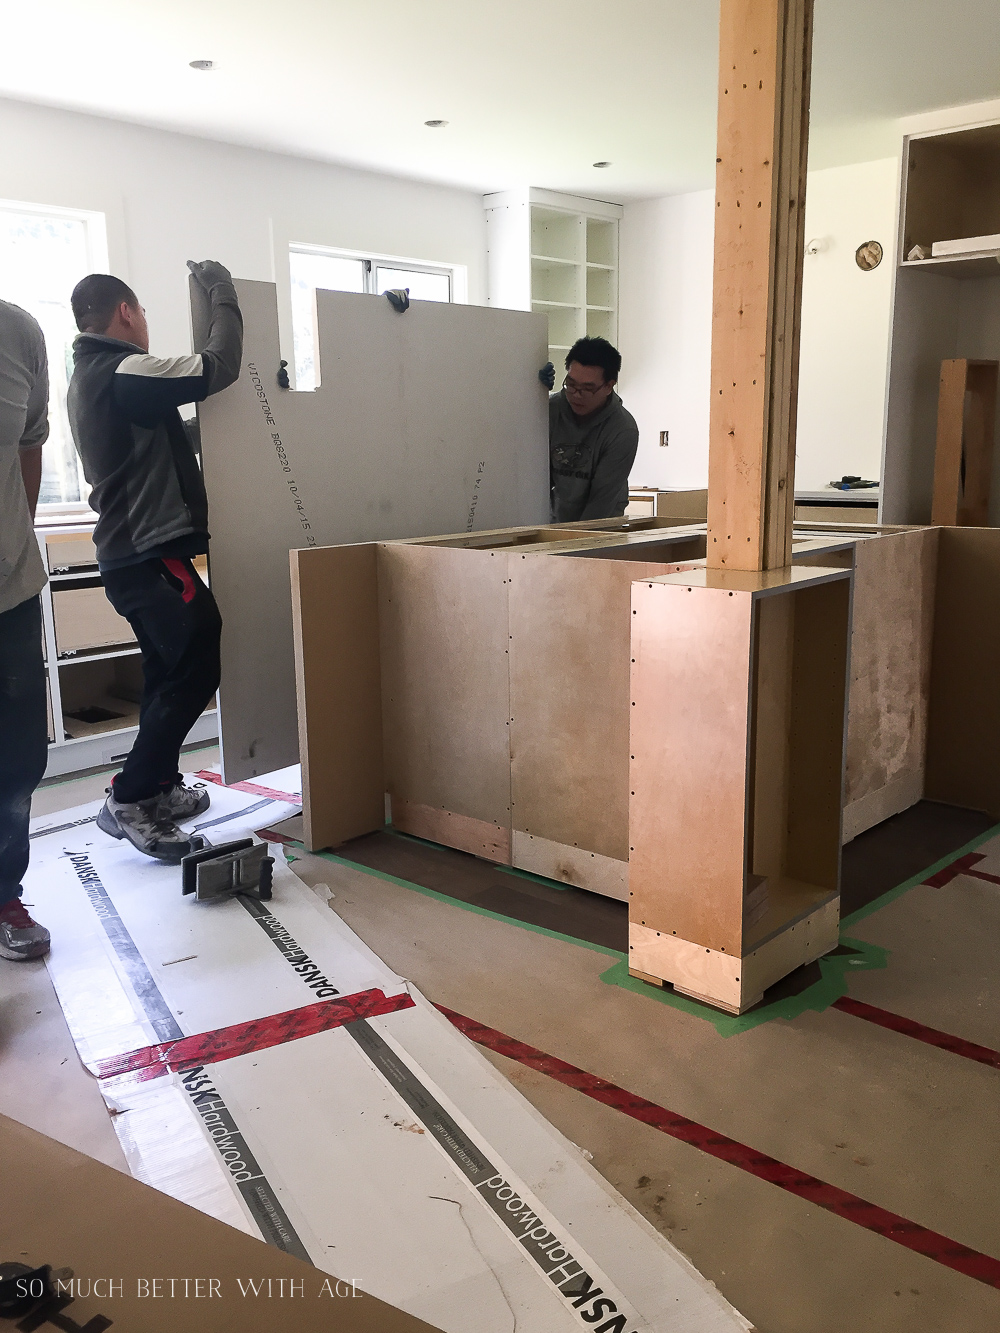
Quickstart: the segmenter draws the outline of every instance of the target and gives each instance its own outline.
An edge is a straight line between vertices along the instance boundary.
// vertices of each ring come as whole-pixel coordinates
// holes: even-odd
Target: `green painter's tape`
[[[624,956],[600,977],[606,984],[615,985],[698,1017],[708,1020],[722,1037],[729,1037],[749,1030],[774,1019],[793,1019],[807,1011],[822,1012],[848,992],[848,975],[855,969],[868,970],[886,968],[889,952],[878,946],[841,936],[841,945],[855,952],[853,957],[846,954],[829,955],[818,960],[821,976],[819,980],[799,993],[761,1005],[742,1015],[729,1015],[669,989],[657,987],[631,976]]]
[[[764,1004],[742,1015],[729,1015],[666,988],[659,988],[629,975],[627,956],[620,951],[516,919],[327,852],[315,852],[318,857],[408,889],[445,904],[614,958],[616,962],[601,975],[602,981],[711,1022],[721,1038],[731,1037],[775,1019],[791,1020],[808,1011],[822,1012],[848,992],[848,977],[853,970],[884,969],[888,963],[889,951],[876,945],[841,935],[841,944],[852,953],[836,953],[819,959],[820,979],[799,993]],[[1000,834],[999,823],[958,849],[843,919],[840,928],[851,927],[881,909],[940,870]],[[565,885],[507,867],[496,867],[562,890]],[[425,842],[410,835],[398,835],[417,842]]]

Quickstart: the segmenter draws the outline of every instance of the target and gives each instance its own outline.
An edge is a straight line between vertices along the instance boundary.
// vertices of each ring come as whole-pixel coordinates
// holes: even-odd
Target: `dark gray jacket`
[[[549,398],[550,426],[549,430],[552,521],[562,522],[622,516],[628,503],[628,480],[638,446],[638,426],[614,392],[600,411],[582,423],[577,421],[562,390]]]
[[[114,568],[163,555],[191,555],[208,549],[208,506],[204,484],[196,455],[177,409],[179,405],[201,401],[238,380],[242,356],[242,318],[232,283],[221,283],[212,288],[210,328],[203,351],[192,355],[164,359],[141,352],[135,345],[97,334],[80,334],[74,342],[74,370],[66,399],[72,434],[91,488],[90,505],[99,515],[93,534],[101,567]]]

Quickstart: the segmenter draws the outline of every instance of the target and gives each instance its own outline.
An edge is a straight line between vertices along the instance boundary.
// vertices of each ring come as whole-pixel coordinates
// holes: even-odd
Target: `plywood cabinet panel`
[[[383,707],[387,788],[392,802],[433,808],[505,829],[509,849],[510,793],[507,552],[452,549],[420,544],[386,543],[379,547],[379,585]]]

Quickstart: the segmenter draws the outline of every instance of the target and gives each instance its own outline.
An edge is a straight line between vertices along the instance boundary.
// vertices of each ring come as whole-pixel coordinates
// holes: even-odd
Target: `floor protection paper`
[[[276,845],[272,900],[244,896],[201,902],[182,896],[180,869],[154,862],[96,829],[97,803],[35,821],[25,898],[53,933],[48,969],[82,1061],[97,1077],[134,1176],[452,1333],[553,1333],[571,1329],[618,1333],[722,1333],[750,1326],[697,1271],[589,1166],[580,1150],[559,1134],[423,996],[389,968],[337,917],[335,904],[297,878]],[[259,779],[268,795],[211,785],[212,808],[189,824],[216,843],[243,837],[296,811],[297,772],[287,770]]]

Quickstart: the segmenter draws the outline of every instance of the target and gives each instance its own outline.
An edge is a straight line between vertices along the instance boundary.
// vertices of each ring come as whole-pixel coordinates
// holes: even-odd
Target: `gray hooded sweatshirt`
[[[236,382],[240,373],[242,350],[242,320],[233,283],[219,281],[211,289],[211,320],[203,349],[194,355],[166,358],[154,357],[133,345],[103,335],[83,333],[74,340],[74,372],[68,389],[67,406],[73,437],[91,487],[90,505],[99,515],[94,534],[100,568],[114,569],[157,557],[190,556],[208,550],[208,503],[198,461],[177,407],[202,400]]]
[[[604,407],[583,422],[578,422],[562,390],[549,398],[550,425],[549,430],[552,521],[566,522],[622,516],[628,503],[628,480],[638,446],[638,426],[614,391]]]

